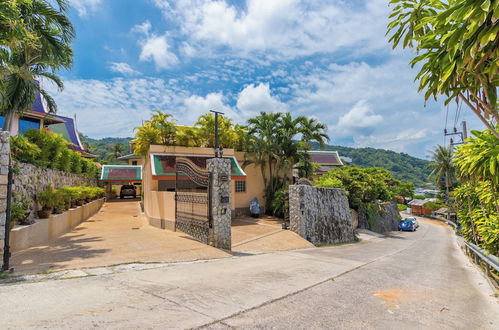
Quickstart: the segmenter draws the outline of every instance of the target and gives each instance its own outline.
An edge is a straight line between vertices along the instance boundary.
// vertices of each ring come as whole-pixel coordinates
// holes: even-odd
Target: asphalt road
[[[394,233],[386,238],[377,238],[359,243],[325,248],[280,252],[195,263],[188,263],[138,271],[127,271],[90,277],[0,286],[0,329],[35,328],[66,329],[111,328],[121,329],[136,328],[170,328],[249,329],[413,329],[499,329],[499,307],[497,298],[492,297],[493,291],[482,275],[467,260],[457,246],[451,230],[447,226],[424,222],[416,233]]]

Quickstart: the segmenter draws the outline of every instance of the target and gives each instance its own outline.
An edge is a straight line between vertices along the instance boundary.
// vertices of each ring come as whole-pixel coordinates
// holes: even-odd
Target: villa
[[[22,116],[16,115],[14,116],[10,134],[12,136],[18,135],[31,129],[47,129],[51,131],[62,135],[69,145],[68,147],[74,151],[79,152],[84,158],[95,158],[96,156],[87,152],[80,140],[75,120],[71,118],[53,114],[50,114],[41,94],[36,92],[35,101],[30,109],[24,112]],[[0,116],[0,127],[3,127],[5,118],[4,116]]]

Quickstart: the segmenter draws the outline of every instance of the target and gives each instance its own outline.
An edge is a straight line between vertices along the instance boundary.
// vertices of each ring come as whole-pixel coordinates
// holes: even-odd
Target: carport
[[[103,165],[101,173],[100,181],[106,184],[106,195],[109,199],[112,195],[112,188],[115,187],[118,192],[122,185],[135,185],[138,189],[138,194],[140,195],[142,191],[142,166],[138,165]]]

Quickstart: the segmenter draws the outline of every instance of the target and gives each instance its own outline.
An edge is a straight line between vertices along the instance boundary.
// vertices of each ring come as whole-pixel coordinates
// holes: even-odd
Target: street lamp
[[[219,112],[214,110],[210,110],[211,113],[212,111],[215,115],[215,142],[214,149],[215,157],[217,158],[222,157],[223,153],[223,148],[219,147],[219,142],[218,123],[218,116],[219,114],[223,115],[224,114],[223,112]]]

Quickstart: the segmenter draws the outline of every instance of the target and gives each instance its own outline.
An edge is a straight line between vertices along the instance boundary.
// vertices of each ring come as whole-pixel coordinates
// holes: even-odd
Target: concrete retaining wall
[[[34,246],[47,243],[49,241],[57,238],[61,235],[71,230],[83,221],[84,221],[99,211],[104,202],[104,199],[99,199],[78,207],[67,211],[61,214],[52,215],[49,219],[38,219],[34,224],[26,226],[17,226],[12,229],[10,233],[10,246],[11,252],[19,251]]]
[[[315,245],[323,245],[354,242],[356,239],[352,222],[352,218],[347,198],[344,190],[331,188],[320,188],[304,185],[293,185],[289,187],[289,205],[290,229],[309,241]]]

